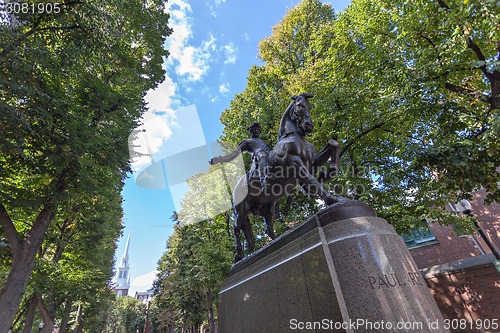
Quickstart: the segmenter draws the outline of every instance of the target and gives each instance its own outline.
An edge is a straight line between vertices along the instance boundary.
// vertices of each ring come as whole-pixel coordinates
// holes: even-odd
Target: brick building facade
[[[460,236],[455,233],[453,226],[442,226],[436,223],[429,223],[429,228],[432,232],[435,238],[424,243],[410,248],[410,252],[418,267],[422,269],[472,257],[480,256],[485,254],[492,253],[488,246],[479,234],[464,236]],[[494,203],[490,205],[486,205],[484,201],[486,194],[484,190],[473,193],[473,198],[470,202],[472,209],[472,213],[480,221],[478,224],[496,249],[500,251],[500,204]],[[452,205],[449,205],[445,208],[449,210],[455,209]]]
[[[490,245],[486,243],[481,235],[477,232],[472,235],[459,236],[452,225],[442,226],[436,223],[429,223],[429,228],[421,232],[417,232],[410,237],[403,237],[409,246],[410,251],[445,319],[457,324],[466,325],[466,330],[449,328],[451,332],[494,332],[498,331],[500,308],[500,271],[494,266],[495,256],[490,249],[491,245],[498,252],[500,248],[500,204],[485,205],[484,201],[486,194],[484,190],[474,193],[470,202],[471,213],[479,220],[478,225],[489,240]],[[463,207],[449,204],[445,209],[459,211]]]
[[[421,271],[428,286],[444,318],[455,323],[455,329],[449,329],[453,332],[500,332],[500,274],[492,263],[495,258],[491,253],[483,256],[472,257],[442,265],[438,265]],[[467,328],[460,330],[460,326]]]

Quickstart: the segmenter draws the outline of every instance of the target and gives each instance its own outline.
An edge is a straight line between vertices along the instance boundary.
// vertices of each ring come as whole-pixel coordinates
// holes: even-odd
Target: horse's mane
[[[295,124],[291,119],[290,115],[290,111],[294,105],[294,101],[292,101],[287,108],[286,108],[280,121],[280,126],[278,136],[278,141],[289,134],[297,132],[297,128]]]

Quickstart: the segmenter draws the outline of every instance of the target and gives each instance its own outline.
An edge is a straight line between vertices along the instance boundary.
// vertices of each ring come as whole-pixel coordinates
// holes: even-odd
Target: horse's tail
[[[289,130],[287,125],[288,121],[291,121],[290,112],[291,108],[292,109],[294,101],[292,101],[287,108],[286,108],[280,121],[280,126],[278,136],[278,141],[287,134],[288,130]]]

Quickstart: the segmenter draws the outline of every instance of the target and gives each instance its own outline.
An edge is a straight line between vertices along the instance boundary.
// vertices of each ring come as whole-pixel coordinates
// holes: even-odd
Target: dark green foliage
[[[0,23],[0,223],[0,239],[9,243],[9,252],[0,253],[0,272],[9,271],[27,281],[14,286],[7,279],[0,290],[0,332],[9,325],[20,301],[9,296],[9,292],[22,295],[33,269],[37,272],[31,279],[28,296],[43,296],[51,319],[61,316],[61,307],[68,302],[78,303],[90,321],[90,310],[107,290],[112,271],[115,243],[121,228],[121,191],[125,177],[130,169],[127,138],[146,109],[143,98],[148,90],[157,86],[164,78],[163,58],[169,54],[164,49],[164,39],[170,32],[162,0],[134,1],[63,1],[60,13],[43,13],[6,17]]]
[[[499,175],[495,168],[500,165],[498,111],[500,72],[497,45],[499,38],[496,20],[500,8],[492,2],[487,5],[459,1],[406,3],[362,0],[353,2],[338,18],[328,4],[307,0],[294,7],[273,30],[273,34],[260,43],[260,53],[264,65],[250,69],[246,90],[237,95],[220,119],[225,126],[221,141],[232,148],[243,138],[246,122],[259,121],[263,125],[263,135],[273,144],[280,116],[289,101],[287,96],[306,91],[314,94],[312,114],[316,129],[309,139],[319,149],[332,137],[342,144],[340,167],[341,174],[329,184],[330,191],[366,201],[399,230],[404,231],[425,217],[434,218],[443,223],[456,222],[457,217],[442,211],[439,207],[468,196],[471,191],[486,187],[489,200],[498,200],[500,193],[497,185]],[[288,220],[294,221],[306,205],[301,198],[291,201]]]
[[[228,214],[221,214],[214,218],[189,225],[177,225],[167,244],[167,250],[158,263],[158,278],[155,282],[156,306],[161,310],[155,318],[158,327],[175,326],[179,333],[182,328],[198,327],[203,323],[209,321],[209,311],[213,311],[217,303],[217,297],[220,286],[231,266],[233,254],[232,238],[228,231]]]

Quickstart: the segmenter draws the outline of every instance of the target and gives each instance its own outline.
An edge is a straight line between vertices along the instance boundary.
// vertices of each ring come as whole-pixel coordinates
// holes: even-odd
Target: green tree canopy
[[[139,301],[130,297],[116,297],[112,305],[111,314],[107,322],[107,326],[104,332],[128,333],[131,332],[142,332],[144,329],[146,318],[146,305]]]
[[[305,0],[288,12],[279,24],[273,28],[273,34],[260,43],[260,55],[264,64],[250,69],[246,90],[236,96],[220,118],[225,128],[220,141],[233,148],[244,136],[244,129],[249,121],[261,121],[264,136],[273,143],[280,117],[289,101],[286,96],[306,91],[314,94],[312,114],[316,127],[309,139],[319,148],[330,138],[336,138],[342,145],[340,176],[329,185],[343,195],[362,199],[375,208],[401,232],[426,217],[438,219],[442,223],[457,222],[457,218],[438,208],[447,202],[455,202],[480,188],[486,188],[489,193],[488,199],[498,201],[500,193],[497,185],[499,175],[496,169],[500,164],[499,150],[498,83],[500,79],[498,45],[498,4],[491,2],[434,1],[413,3],[365,0],[356,0],[342,13],[337,16],[329,5],[316,0]]]
[[[228,214],[220,214],[214,218],[187,225],[176,225],[174,232],[167,242],[167,250],[158,263],[158,277],[155,283],[156,304],[162,309],[172,311],[173,316],[168,316],[154,318],[158,326],[167,327],[174,325],[179,329],[199,328],[202,323],[208,322],[214,333],[214,307],[217,303],[217,296],[222,283],[231,266],[233,249]]]
[[[4,17],[0,24],[0,128],[0,233],[6,240],[10,249],[9,275],[0,293],[0,331],[7,331],[18,308],[46,231],[50,224],[71,212],[80,200],[82,206],[93,205],[88,199],[119,201],[124,178],[129,170],[127,138],[146,108],[143,98],[148,90],[154,87],[164,79],[163,58],[169,54],[164,49],[164,38],[171,32],[167,25],[168,16],[164,11],[164,0],[134,1],[110,0],[81,2],[61,2],[59,12],[47,12]],[[98,197],[99,192],[108,194],[107,198]]]

